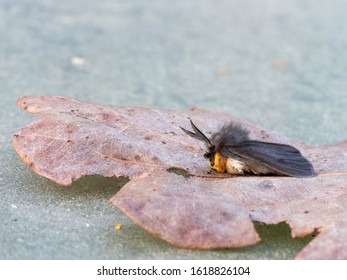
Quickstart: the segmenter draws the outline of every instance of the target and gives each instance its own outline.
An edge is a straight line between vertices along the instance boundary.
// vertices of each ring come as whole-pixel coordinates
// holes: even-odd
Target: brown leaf
[[[251,136],[260,139],[278,142],[289,142],[285,138],[270,134],[260,128],[225,114],[211,112],[195,108],[179,111],[120,106],[96,105],[64,97],[48,96],[30,96],[19,98],[17,105],[33,114],[41,114],[34,121],[19,131],[14,136],[14,146],[21,159],[35,172],[56,182],[63,185],[68,185],[82,176],[96,174],[108,177],[115,176],[125,176],[132,178],[146,172],[176,168],[185,170],[191,174],[207,175],[210,170],[203,157],[204,146],[185,134],[178,126],[185,127],[189,126],[188,118],[192,118],[196,124],[207,132],[216,131],[221,124],[232,119],[241,123],[251,130]],[[224,176],[219,173],[214,176]]]
[[[122,210],[136,222],[148,231],[177,246],[187,248],[204,249],[247,246],[255,244],[260,240],[249,217],[248,210],[231,196],[213,188],[194,183],[196,178],[186,178],[166,172],[146,174],[134,179],[120,190],[110,201]]]
[[[178,246],[188,248],[202,248],[240,247],[256,244],[260,240],[251,221],[259,221],[270,224],[285,221],[291,226],[293,237],[302,237],[318,229],[321,233],[298,254],[297,258],[318,258],[347,259],[347,224],[346,220],[347,184],[346,176],[347,170],[347,141],[337,145],[312,147],[266,131],[246,122],[225,114],[215,113],[194,108],[189,110],[176,111],[117,106],[95,105],[63,97],[43,96],[39,97],[24,97],[18,100],[18,105],[31,113],[41,115],[14,135],[14,146],[21,159],[37,173],[51,179],[60,184],[67,185],[84,175],[125,176],[132,178],[111,201],[141,226],[156,235]],[[225,174],[209,173],[210,169],[203,155],[205,147],[181,131],[179,127],[189,127],[189,116],[208,136],[227,121],[237,121],[250,130],[250,138],[266,141],[290,144],[298,148],[312,163],[318,175],[312,178],[295,178],[275,176],[256,176],[232,177]],[[184,170],[191,176],[187,178],[166,172],[170,167]]]
[[[256,243],[259,239],[254,230],[249,224],[251,220],[263,222],[269,224],[275,224],[286,221],[292,229],[292,237],[302,237],[312,233],[318,228],[320,234],[298,254],[297,258],[306,259],[347,259],[347,208],[347,155],[346,151],[347,141],[338,145],[315,147],[307,147],[306,151],[313,160],[313,165],[318,169],[319,175],[312,178],[297,178],[274,176],[249,176],[224,179],[195,177],[186,178],[165,172],[152,173],[127,183],[110,201],[122,210],[141,226],[156,235],[176,245],[187,248],[199,248],[238,247],[250,245]],[[181,231],[181,227],[185,229],[184,235]],[[224,225],[228,220],[230,225]],[[235,220],[233,224],[229,219]],[[222,240],[217,239],[222,236]]]

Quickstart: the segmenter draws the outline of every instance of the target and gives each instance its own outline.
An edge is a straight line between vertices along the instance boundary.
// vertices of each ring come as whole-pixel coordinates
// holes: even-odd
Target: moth
[[[193,132],[180,127],[186,134],[196,139],[204,142],[207,146],[207,150],[203,157],[208,158],[210,167],[218,172],[226,172],[232,174],[243,175],[246,173],[261,175],[273,174],[278,175],[285,175],[295,177],[308,177],[316,175],[310,161],[303,156],[298,149],[289,145],[251,140],[249,137],[249,132],[238,124],[231,122],[224,125],[219,131],[212,134],[211,139],[207,137],[196,127],[194,123],[190,120]]]

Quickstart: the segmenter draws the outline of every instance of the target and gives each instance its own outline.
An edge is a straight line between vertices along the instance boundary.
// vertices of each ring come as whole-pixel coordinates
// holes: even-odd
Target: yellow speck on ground
[[[120,230],[122,228],[122,224],[115,224],[114,228],[116,229],[114,230]]]

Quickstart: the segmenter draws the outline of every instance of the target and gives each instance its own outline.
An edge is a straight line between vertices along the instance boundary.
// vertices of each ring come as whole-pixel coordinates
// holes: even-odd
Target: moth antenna
[[[212,145],[212,144],[208,137],[204,135],[196,126],[192,121],[190,118],[190,122],[193,129],[196,134],[196,135],[200,135],[202,139],[204,139],[203,141],[208,143],[211,147]]]
[[[194,132],[187,130],[180,126],[180,127],[185,133],[193,138],[197,139],[206,143],[210,146],[212,146],[212,145],[209,139],[197,128],[191,120],[190,121],[191,125],[194,131]]]

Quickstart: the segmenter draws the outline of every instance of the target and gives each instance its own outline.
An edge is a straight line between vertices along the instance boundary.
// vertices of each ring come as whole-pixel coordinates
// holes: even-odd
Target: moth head
[[[215,146],[210,146],[212,147],[209,147],[207,152],[203,155],[209,160],[209,165],[210,167],[218,172],[222,172],[222,173],[227,171],[227,158],[217,151],[216,150]]]
[[[216,169],[216,153],[217,155],[215,148],[215,146],[213,145],[211,146],[209,146],[208,149],[204,155],[204,157],[208,159],[209,163],[209,166],[214,169]]]
[[[209,159],[209,160],[211,164],[214,160],[215,154],[216,152],[215,147],[213,144],[211,147],[210,145],[204,155],[205,158]]]
[[[186,134],[194,138],[203,142],[207,145],[207,150],[205,154],[204,153],[204,157],[208,159],[210,167],[218,171],[219,172],[224,172],[225,168],[224,159],[221,155],[221,154],[217,152],[216,146],[211,142],[209,138],[200,131],[190,119],[190,121],[191,125],[193,129],[193,132],[180,127]]]
[[[234,127],[230,125],[223,127],[221,131],[212,135],[212,141],[198,129],[194,123],[190,120],[191,125],[193,129],[193,132],[180,127],[186,134],[192,137],[205,143],[207,147],[207,151],[205,152],[204,157],[208,159],[210,167],[218,172],[226,172],[226,168],[227,158],[223,156],[220,152],[223,148],[226,136],[228,136],[235,131]]]

